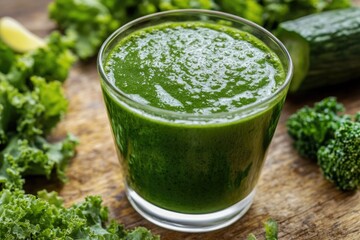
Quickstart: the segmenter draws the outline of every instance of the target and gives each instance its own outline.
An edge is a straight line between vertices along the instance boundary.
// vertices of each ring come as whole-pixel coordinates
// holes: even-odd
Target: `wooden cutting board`
[[[327,96],[335,96],[347,107],[347,113],[351,114],[360,111],[360,81],[349,84],[328,89],[321,89],[300,97],[288,97],[275,135],[269,150],[267,158],[258,186],[255,200],[251,208],[245,216],[234,224],[222,230],[201,234],[192,234],[175,232],[158,227],[144,219],[133,210],[126,198],[124,191],[123,179],[117,159],[100,89],[99,80],[96,69],[95,58],[85,63],[76,63],[65,85],[66,94],[70,101],[69,112],[51,136],[52,140],[61,139],[68,132],[74,133],[80,140],[76,156],[71,162],[67,172],[70,181],[62,186],[54,182],[47,182],[43,179],[37,178],[28,179],[26,187],[28,191],[33,192],[43,188],[59,191],[67,205],[81,201],[88,195],[101,195],[105,203],[109,208],[111,217],[122,223],[127,227],[144,226],[150,229],[156,234],[160,234],[163,239],[244,239],[252,231],[259,239],[263,239],[263,223],[269,216],[278,221],[280,230],[279,235],[280,239],[360,239],[360,192],[354,193],[347,193],[339,191],[330,183],[324,179],[316,163],[300,157],[292,146],[292,142],[286,132],[285,123],[288,116],[304,105],[313,103]],[[41,36],[47,35],[56,26],[47,18],[47,5],[50,0],[0,0],[0,16],[11,16],[17,19],[32,31]]]

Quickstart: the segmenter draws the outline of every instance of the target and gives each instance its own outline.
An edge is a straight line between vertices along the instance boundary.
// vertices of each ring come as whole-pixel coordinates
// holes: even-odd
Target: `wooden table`
[[[158,227],[147,221],[134,211],[125,196],[120,167],[117,160],[102,97],[94,59],[84,63],[79,63],[73,68],[65,85],[67,97],[70,101],[69,112],[50,137],[54,139],[59,139],[65,136],[66,132],[71,132],[78,136],[80,143],[77,149],[77,155],[71,162],[67,172],[70,181],[62,186],[57,183],[45,183],[44,179],[27,179],[27,190],[33,192],[41,188],[59,191],[64,198],[67,205],[84,200],[84,196],[96,194],[103,196],[104,204],[109,207],[111,216],[129,228],[142,225],[161,235],[163,239],[245,239],[251,231],[262,240],[263,223],[269,216],[278,221],[280,230],[279,235],[280,239],[360,239],[360,192],[354,193],[347,193],[339,191],[330,183],[324,179],[316,163],[300,157],[293,148],[291,140],[286,132],[285,122],[289,115],[306,104],[310,104],[327,96],[336,96],[346,107],[348,113],[352,114],[360,110],[360,82],[330,89],[321,89],[305,96],[299,97],[288,97],[262,173],[254,203],[246,215],[234,224],[222,230],[201,234],[192,234],[175,232]],[[34,1],[20,0],[0,0],[0,16],[12,16],[24,24],[27,28],[41,36],[47,35],[56,26],[47,18],[47,5],[50,0],[38,0]]]

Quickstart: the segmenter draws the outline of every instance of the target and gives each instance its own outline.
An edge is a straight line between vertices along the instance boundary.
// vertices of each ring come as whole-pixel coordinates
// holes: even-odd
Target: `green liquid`
[[[244,198],[253,190],[259,177],[265,154],[276,127],[285,95],[280,95],[276,101],[264,110],[245,118],[224,119],[206,123],[176,120],[168,120],[135,111],[115,98],[103,83],[103,93],[119,155],[129,186],[145,199],[162,208],[185,213],[207,213],[227,208]],[[279,58],[259,40],[248,33],[226,26],[200,22],[180,22],[163,24],[139,30],[122,39],[110,53],[106,62],[105,70],[112,83],[132,100],[150,106],[179,113],[189,113],[200,116],[218,113],[232,112],[250,104],[255,103],[269,96],[281,86],[286,78]]]

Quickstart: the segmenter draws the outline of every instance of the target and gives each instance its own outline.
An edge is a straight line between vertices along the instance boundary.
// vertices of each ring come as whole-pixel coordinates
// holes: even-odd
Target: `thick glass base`
[[[251,205],[255,194],[255,189],[245,198],[239,202],[223,210],[206,214],[184,214],[171,211],[160,208],[150,203],[141,197],[133,190],[129,187],[127,187],[127,196],[131,204],[138,213],[151,222],[161,227],[182,232],[207,232],[223,228],[230,225],[239,219],[247,212]]]

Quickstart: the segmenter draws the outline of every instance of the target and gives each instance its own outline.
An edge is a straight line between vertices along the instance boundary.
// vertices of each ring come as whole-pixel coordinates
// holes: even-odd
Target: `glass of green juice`
[[[204,232],[223,228],[238,220],[250,208],[267,151],[277,125],[292,75],[292,61],[284,45],[269,32],[256,24],[236,16],[220,12],[204,10],[176,10],[153,14],[134,20],[115,31],[102,45],[98,58],[98,70],[101,77],[101,86],[118,156],[124,175],[127,196],[134,209],[145,218],[162,227],[183,232]]]

